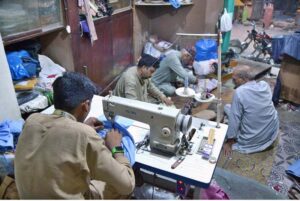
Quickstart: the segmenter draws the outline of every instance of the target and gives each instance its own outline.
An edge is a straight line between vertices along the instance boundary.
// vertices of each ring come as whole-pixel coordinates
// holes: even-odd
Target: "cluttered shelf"
[[[165,2],[161,0],[157,1],[140,1],[142,0],[135,2],[135,6],[170,6],[173,4]],[[193,5],[193,2],[189,0],[190,1],[184,1],[179,4],[183,6]]]

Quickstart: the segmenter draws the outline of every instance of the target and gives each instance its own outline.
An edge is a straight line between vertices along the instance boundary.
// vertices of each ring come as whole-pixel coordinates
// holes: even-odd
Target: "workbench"
[[[196,128],[196,132],[192,138],[193,146],[191,151],[192,155],[186,155],[184,160],[174,169],[171,168],[172,164],[179,158],[175,156],[169,156],[140,149],[136,153],[136,161],[134,165],[135,168],[141,168],[159,175],[176,180],[180,180],[187,184],[205,188],[209,186],[217,164],[201,158],[203,157],[195,152],[197,152],[203,136],[207,137],[210,129],[215,128],[215,140],[211,156],[215,157],[217,160],[221,151],[227,130],[227,125],[223,124],[220,124],[220,128],[216,128],[216,122],[208,121],[193,117],[192,122],[192,128]],[[149,125],[135,120],[128,130],[132,135],[136,143],[137,143],[143,140],[149,130]],[[87,117],[98,117],[103,114],[102,105],[102,96],[94,96],[93,99],[90,112]],[[52,114],[55,108],[52,106],[41,113]],[[202,122],[202,128],[199,130],[201,124]]]

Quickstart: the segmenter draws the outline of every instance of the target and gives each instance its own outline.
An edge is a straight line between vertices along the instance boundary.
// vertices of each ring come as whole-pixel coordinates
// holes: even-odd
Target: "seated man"
[[[175,83],[176,81],[177,76],[184,80],[187,76],[188,77],[189,83],[197,83],[197,78],[191,73],[190,73],[184,69],[184,66],[191,64],[194,58],[195,53],[192,49],[188,51],[186,49],[182,49],[179,53],[179,51],[174,51],[170,53],[164,58],[162,60],[159,67],[153,75],[152,80],[152,81],[156,87],[157,86],[162,92],[168,96],[173,96],[175,92],[176,88],[170,83]]]
[[[279,127],[277,112],[274,107],[271,99],[272,95],[269,85],[264,81],[258,81],[252,80],[250,69],[248,66],[239,66],[234,69],[232,77],[234,83],[236,87],[231,106],[229,105],[225,105],[224,110],[228,117],[229,121],[229,125],[227,133],[227,140],[224,145],[224,151],[225,155],[229,155],[232,149],[242,153],[253,153],[262,151],[269,147],[276,139]]]
[[[83,122],[90,110],[93,95],[96,94],[96,88],[89,79],[80,74],[71,72],[67,72],[53,82],[55,112],[51,115],[41,114],[39,113],[31,115],[26,122],[18,143],[15,158],[15,175],[17,188],[21,199],[109,199],[124,198],[131,194],[135,186],[135,180],[133,171],[127,159],[122,152],[121,145],[121,136],[117,131],[113,130],[107,134],[105,140],[100,138],[96,132],[102,125],[96,118],[89,118],[84,124]]]
[[[167,105],[171,105],[174,103],[164,95],[158,88],[154,86],[150,79],[153,73],[157,67],[159,63],[157,59],[149,55],[144,54],[140,59],[138,63],[137,67],[132,67],[128,69],[123,73],[118,81],[114,90],[113,95],[145,102],[155,103],[159,103],[161,102]]]

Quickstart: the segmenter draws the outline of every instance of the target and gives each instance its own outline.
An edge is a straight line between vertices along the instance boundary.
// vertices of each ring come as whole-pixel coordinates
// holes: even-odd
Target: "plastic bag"
[[[20,80],[29,78],[34,77],[38,74],[41,69],[39,63],[40,62],[36,60],[31,58],[28,52],[24,50],[19,51],[11,52],[10,52],[6,54],[11,74],[13,80]]]
[[[217,45],[216,40],[212,39],[200,39],[200,40],[196,42],[195,46],[196,50],[196,54],[195,59],[197,61],[203,61],[213,59],[217,59]]]
[[[200,192],[200,199],[207,200],[211,199],[224,200],[229,200],[229,198],[228,196],[218,184],[214,179],[213,179],[210,185],[207,189],[201,189]]]
[[[224,9],[224,12],[222,16],[221,17],[220,28],[221,32],[227,32],[231,30],[232,28],[232,19],[230,15],[228,14],[226,9]]]
[[[181,6],[180,2],[177,0],[169,0],[170,4],[175,8],[177,9],[178,8]]]

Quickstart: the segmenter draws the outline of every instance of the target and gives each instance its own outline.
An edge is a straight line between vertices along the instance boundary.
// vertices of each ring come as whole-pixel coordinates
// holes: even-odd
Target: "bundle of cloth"
[[[18,138],[21,133],[23,127],[24,121],[23,119],[18,119],[20,120],[5,120],[1,122],[0,123],[0,152],[3,153],[14,150],[17,143]]]

